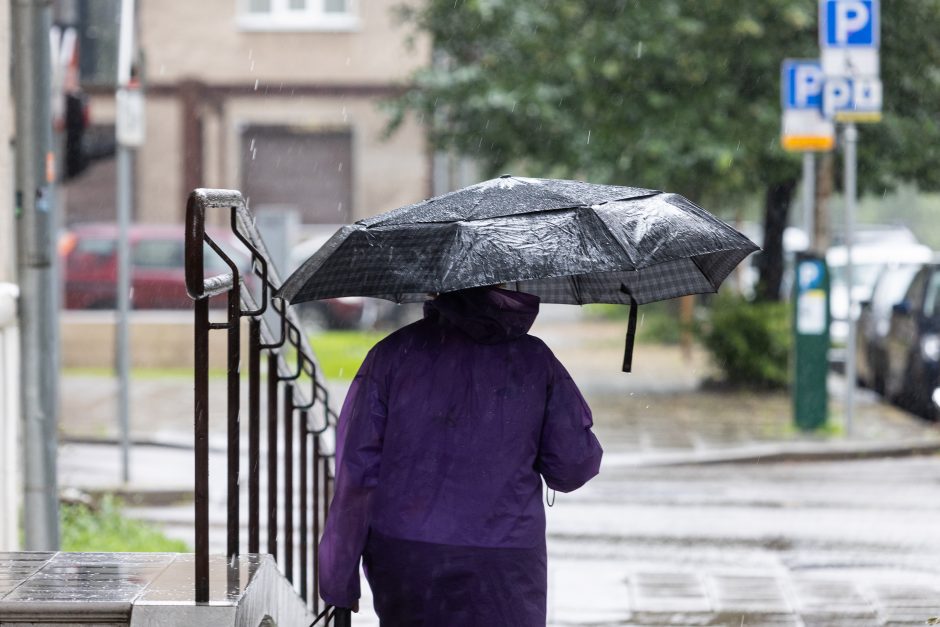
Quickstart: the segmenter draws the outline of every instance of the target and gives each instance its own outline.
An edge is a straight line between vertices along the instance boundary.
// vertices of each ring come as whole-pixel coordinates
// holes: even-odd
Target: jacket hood
[[[456,327],[476,341],[485,344],[492,344],[510,340],[526,335],[534,322],[539,310],[539,298],[535,295],[487,286],[440,294],[436,299],[426,302],[424,308],[425,318],[440,320],[443,324]]]

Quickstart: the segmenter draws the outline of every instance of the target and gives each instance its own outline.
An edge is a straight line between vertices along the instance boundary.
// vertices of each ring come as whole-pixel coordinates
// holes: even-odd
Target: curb
[[[767,463],[833,461],[905,457],[929,455],[940,452],[940,440],[926,441],[919,439],[874,444],[837,442],[827,443],[798,443],[763,445],[752,445],[738,448],[696,452],[633,454],[612,454],[605,457],[605,463],[610,466],[656,467],[669,466],[697,466],[727,464],[752,464]]]

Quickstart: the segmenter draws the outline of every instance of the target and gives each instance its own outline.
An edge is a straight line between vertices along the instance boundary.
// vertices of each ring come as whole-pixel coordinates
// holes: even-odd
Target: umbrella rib
[[[623,251],[627,258],[633,266],[633,270],[637,270],[636,266],[636,262],[631,255],[630,251],[628,251],[626,247],[616,236],[603,219],[597,213],[592,211],[591,214],[602,226],[604,230],[608,233],[610,237]]]

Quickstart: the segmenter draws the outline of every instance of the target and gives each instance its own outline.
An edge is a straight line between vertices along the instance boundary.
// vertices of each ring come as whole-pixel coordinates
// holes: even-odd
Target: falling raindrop
[[[339,162],[338,167],[338,172],[342,172],[343,170],[343,162]]]
[[[587,139],[586,143],[589,144],[590,144],[591,135],[591,131],[589,128],[587,135]]]
[[[259,86],[259,79],[256,79],[254,85],[254,90],[257,91]]]
[[[642,58],[643,50],[643,42],[641,41],[637,43],[636,52],[636,58],[638,59]]]
[[[337,213],[342,213],[343,209],[343,203],[340,201],[338,204],[337,209]]]

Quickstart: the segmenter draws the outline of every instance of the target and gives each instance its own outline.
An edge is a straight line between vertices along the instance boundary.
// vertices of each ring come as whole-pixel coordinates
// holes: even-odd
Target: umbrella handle
[[[632,359],[636,333],[638,305],[635,298],[625,284],[621,284],[621,291],[628,295],[630,302],[630,308],[627,333],[626,337],[622,371],[629,374],[632,370]]]

